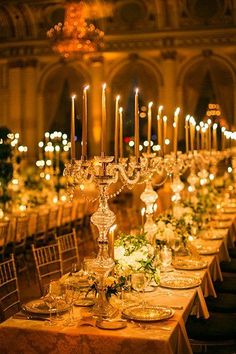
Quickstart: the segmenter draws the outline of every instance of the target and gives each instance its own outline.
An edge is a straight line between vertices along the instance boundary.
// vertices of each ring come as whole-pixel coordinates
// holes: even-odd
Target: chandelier
[[[57,24],[48,31],[47,34],[51,41],[53,50],[66,58],[72,55],[81,55],[85,53],[98,51],[103,46],[103,42],[104,32],[95,27],[92,23],[88,24],[86,21],[86,4],[82,1],[77,2],[73,0],[65,3],[65,17],[64,24],[60,23]]]

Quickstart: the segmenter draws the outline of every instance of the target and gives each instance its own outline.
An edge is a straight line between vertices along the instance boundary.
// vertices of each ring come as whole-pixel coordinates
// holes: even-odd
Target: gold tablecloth
[[[181,290],[167,289],[159,287],[153,292],[145,294],[145,301],[151,305],[180,306],[182,307],[175,310],[174,316],[169,320],[153,323],[149,323],[145,329],[134,323],[128,322],[127,328],[116,330],[104,330],[94,327],[80,326],[80,317],[86,315],[86,309],[75,307],[75,314],[78,318],[77,324],[73,327],[63,327],[62,322],[58,322],[56,326],[50,327],[46,326],[44,322],[10,318],[0,325],[0,353],[9,354],[43,354],[47,353],[54,354],[59,353],[68,354],[72,353],[87,354],[128,354],[133,351],[136,354],[159,354],[191,354],[192,350],[187,336],[184,324],[190,313],[207,319],[209,315],[205,301],[204,296],[212,295],[215,296],[212,280],[223,279],[219,267],[219,258],[217,254],[216,255],[202,256],[208,263],[208,267],[204,269],[196,271],[175,271],[176,275],[185,273],[199,276],[202,280],[201,285],[197,288]],[[222,240],[217,240],[219,248],[226,241]],[[161,328],[166,326],[168,330]],[[69,314],[64,314],[65,318]]]

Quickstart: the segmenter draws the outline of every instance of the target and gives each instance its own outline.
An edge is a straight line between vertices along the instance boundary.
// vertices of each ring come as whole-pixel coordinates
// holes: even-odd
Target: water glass
[[[136,272],[138,273],[133,273],[131,276],[131,284],[133,289],[139,293],[143,292],[143,294],[147,283],[147,278],[145,274],[146,273],[140,272]],[[142,301],[142,306],[144,306],[144,301]]]
[[[166,246],[165,246],[161,249],[160,256],[161,256],[162,268],[163,271],[169,271],[170,269],[170,268],[172,261],[172,253],[171,249],[170,249]]]

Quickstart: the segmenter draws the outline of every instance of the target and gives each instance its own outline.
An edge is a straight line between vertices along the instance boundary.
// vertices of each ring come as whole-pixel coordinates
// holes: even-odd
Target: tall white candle
[[[115,130],[114,147],[114,151],[115,161],[119,160],[118,159],[119,140],[119,105],[120,95],[116,96],[115,109]]]
[[[217,131],[218,125],[219,124],[215,123],[213,125],[213,149],[216,150],[217,150]]]
[[[167,116],[163,116],[163,155],[165,154],[166,150],[166,146],[165,142],[166,144],[167,132]]]
[[[157,139],[158,145],[160,146],[160,150],[162,147],[162,143],[163,145],[162,138],[162,115],[163,107],[162,105],[158,107],[157,122]]]
[[[88,109],[87,96],[87,92],[89,88],[88,84],[83,90],[83,110],[82,129],[82,154],[83,158],[87,158],[87,135],[88,117]]]
[[[139,157],[139,112],[138,95],[138,91],[139,93],[138,87],[135,91],[135,155],[137,160]]]
[[[120,156],[122,159],[123,155],[123,109],[121,106],[119,109],[119,121],[120,125],[119,123],[120,128],[119,131],[120,135],[119,139],[120,149]]]
[[[186,150],[187,155],[189,151],[189,121],[190,115],[187,115],[185,119],[185,136]]]
[[[151,133],[152,117],[152,110],[153,102],[149,102],[148,107],[148,130],[147,135],[148,145],[148,149],[147,150],[149,154],[151,151]]]
[[[177,154],[177,150],[178,138],[178,118],[180,110],[179,106],[178,108],[176,108],[174,115],[174,124],[175,122],[174,131],[174,153]]]
[[[71,159],[74,160],[75,158],[75,100],[76,96],[74,95],[72,95],[71,100]]]
[[[104,156],[105,156],[106,137],[106,86],[105,82],[102,86],[102,117],[101,134],[101,155]]]

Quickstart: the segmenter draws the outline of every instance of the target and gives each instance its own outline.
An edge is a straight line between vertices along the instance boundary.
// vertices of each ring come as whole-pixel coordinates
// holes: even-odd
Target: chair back
[[[28,235],[28,220],[29,222],[28,216],[18,216],[16,219],[15,231],[14,242],[17,243],[21,243],[25,242]]]
[[[4,222],[0,222],[0,254],[4,254],[4,251],[6,246],[8,242],[8,238],[9,230],[10,221],[2,221]]]
[[[41,294],[43,294],[43,290],[45,285],[46,285],[52,280],[56,280],[60,278],[62,274],[61,267],[61,265],[59,253],[58,244],[52,244],[54,245],[45,246],[37,248],[36,249],[34,245],[32,245],[32,250],[35,262],[37,275],[39,283]]]
[[[57,237],[57,240],[59,251],[62,266],[62,270],[63,274],[70,272],[73,263],[78,263],[79,261],[78,243],[77,242],[76,233],[74,229],[73,228],[73,232],[60,236]]]
[[[60,225],[64,225],[70,223],[71,223],[72,219],[72,212],[73,204],[71,203],[65,203],[62,208],[61,221]]]
[[[58,225],[58,220],[59,208],[55,206],[56,207],[51,207],[49,213],[49,222],[48,229],[51,230],[56,229]]]
[[[1,263],[0,264],[0,322],[5,320],[20,310],[20,302],[18,282],[16,271],[15,263],[13,254],[10,259]]]
[[[37,245],[41,245],[44,243],[46,243],[47,237],[48,228],[49,222],[49,212],[47,211],[43,212],[38,212],[36,222],[36,231],[34,237],[34,244]]]

